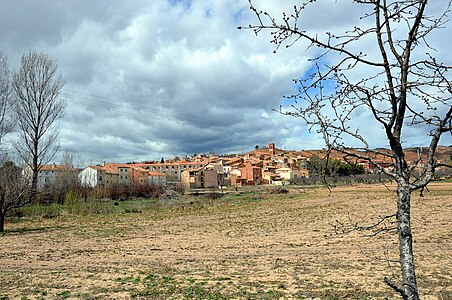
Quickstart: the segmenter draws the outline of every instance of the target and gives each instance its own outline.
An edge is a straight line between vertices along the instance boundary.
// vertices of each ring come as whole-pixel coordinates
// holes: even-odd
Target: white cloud
[[[57,60],[66,82],[62,96],[69,102],[66,113],[60,124],[60,142],[63,148],[71,148],[83,157],[122,161],[154,159],[187,153],[245,151],[257,144],[262,145],[273,142],[288,149],[320,148],[322,144],[319,135],[308,133],[302,120],[283,116],[270,110],[279,107],[283,96],[293,93],[292,78],[301,76],[312,66],[307,60],[315,52],[306,50],[306,46],[299,45],[273,53],[275,46],[269,43],[269,32],[262,33],[257,38],[251,30],[236,30],[237,26],[256,22],[246,0],[140,1],[64,1],[55,5],[52,0],[36,6],[32,0],[6,2],[0,16],[0,46],[17,68],[20,54],[32,47],[44,51]],[[322,32],[335,29],[348,28],[362,11],[354,9],[352,1],[323,0],[312,5],[313,10],[307,10],[302,25]],[[256,6],[265,8],[278,17],[293,7],[293,1],[261,1],[255,1]],[[386,141],[380,136],[374,136],[375,147]],[[368,115],[363,115],[355,123],[367,124]],[[16,13],[22,17],[8,17],[8,11]],[[371,134],[371,128],[363,126]],[[366,43],[363,47],[372,47]]]

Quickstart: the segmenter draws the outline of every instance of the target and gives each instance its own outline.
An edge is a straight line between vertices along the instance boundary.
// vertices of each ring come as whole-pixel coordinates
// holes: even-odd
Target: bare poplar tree
[[[32,174],[30,198],[33,198],[37,192],[38,173],[41,166],[49,162],[54,156],[58,149],[56,141],[58,132],[55,128],[55,121],[59,119],[62,115],[66,106],[66,102],[59,97],[63,84],[62,76],[57,72],[57,64],[45,54],[30,50],[22,56],[20,69],[14,74],[13,83],[16,98],[14,108],[19,130],[20,138],[14,145],[19,154],[31,169]]]
[[[299,93],[292,96],[293,105],[281,113],[303,119],[309,127],[322,134],[328,148],[340,151],[346,156],[368,162],[382,172],[394,178],[397,183],[397,210],[395,214],[399,244],[399,260],[401,271],[401,283],[396,283],[385,277],[385,282],[405,299],[419,299],[412,244],[413,238],[410,220],[411,192],[425,187],[432,179],[439,162],[435,160],[435,151],[442,135],[452,131],[452,85],[447,73],[452,67],[442,63],[434,56],[438,53],[428,41],[429,33],[446,25],[451,1],[434,2],[437,7],[442,5],[444,9],[439,15],[433,16],[426,13],[428,0],[354,0],[355,5],[364,7],[367,11],[355,26],[346,32],[336,33],[331,32],[317,33],[302,27],[304,14],[316,1],[307,1],[299,6],[294,6],[293,11],[284,13],[280,20],[259,9],[249,0],[251,9],[257,17],[257,23],[244,28],[253,29],[256,34],[269,29],[277,51],[281,46],[290,47],[297,43],[302,43],[318,54],[312,60],[315,71],[302,79],[294,80],[299,86]],[[409,127],[428,132],[430,142],[425,154],[426,159],[409,164],[405,159],[404,144],[407,137],[406,132]],[[354,116],[368,112],[376,123],[375,130],[382,130],[390,146],[389,152],[372,150],[368,145],[373,136],[366,135],[356,124]],[[383,157],[393,162],[393,170],[386,168],[378,162]],[[373,47],[362,47],[364,42],[374,41]],[[361,145],[353,149],[348,145]]]
[[[0,52],[0,150],[1,152],[3,138],[13,129],[13,122],[9,114],[11,106],[11,101],[12,87],[11,76],[8,63],[7,58],[4,54]]]
[[[21,172],[21,168],[17,167],[13,162],[7,160],[7,155],[3,151],[2,146],[3,138],[12,131],[14,124],[10,114],[12,106],[12,80],[7,58],[4,54],[0,52],[0,232],[4,232],[4,226],[6,214],[12,209],[25,205],[27,202],[28,185],[24,179]]]

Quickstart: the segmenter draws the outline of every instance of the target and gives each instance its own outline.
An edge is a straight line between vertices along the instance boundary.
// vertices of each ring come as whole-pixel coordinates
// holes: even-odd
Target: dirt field
[[[351,221],[364,225],[370,224],[380,215],[393,214],[395,207],[395,194],[379,185],[335,188],[330,197],[325,189],[315,188],[291,190],[289,194],[275,195],[263,192],[228,197],[208,203],[196,203],[171,208],[146,210],[136,213],[84,216],[62,215],[53,219],[36,219],[6,224],[8,232],[0,236],[0,299],[240,299],[383,299],[386,295],[390,300],[397,296],[383,283],[383,277],[398,273],[397,256],[396,235],[383,234],[370,238],[356,232],[343,235],[335,234],[334,225]],[[452,184],[432,184],[424,199],[414,195],[412,206],[412,219],[414,230],[414,245],[421,299],[452,299]]]

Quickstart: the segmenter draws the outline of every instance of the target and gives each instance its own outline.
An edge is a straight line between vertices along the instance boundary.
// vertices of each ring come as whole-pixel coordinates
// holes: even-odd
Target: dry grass
[[[383,277],[398,273],[398,264],[389,262],[384,252],[390,253],[389,259],[397,259],[397,243],[395,235],[384,235],[368,238],[358,233],[334,235],[333,225],[338,221],[352,220],[361,224],[369,224],[379,215],[392,213],[395,209],[394,192],[376,185],[335,188],[330,197],[325,189],[292,190],[287,195],[271,195],[264,192],[249,192],[238,196],[232,195],[209,204],[195,204],[163,209],[145,209],[141,213],[80,216],[64,215],[48,220],[30,220],[6,225],[11,230],[0,237],[0,298],[9,299],[218,299],[228,298],[255,299],[347,299],[381,299],[386,296],[392,299],[396,296],[383,282]],[[414,195],[412,207],[415,252],[422,299],[452,299],[452,213],[452,184],[433,184],[424,199]]]

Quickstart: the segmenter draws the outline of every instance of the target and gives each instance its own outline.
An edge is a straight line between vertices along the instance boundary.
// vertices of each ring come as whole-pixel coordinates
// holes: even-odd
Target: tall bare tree
[[[14,74],[13,83],[16,98],[14,108],[15,113],[20,135],[19,140],[14,145],[19,154],[31,169],[31,188],[30,197],[34,197],[37,193],[38,173],[41,166],[49,162],[54,156],[58,149],[56,141],[58,132],[55,128],[55,123],[62,115],[66,106],[65,101],[60,98],[60,92],[64,83],[61,75],[58,71],[57,65],[55,61],[49,58],[46,54],[31,50],[22,56],[20,69]]]
[[[9,114],[11,106],[11,100],[12,88],[11,75],[8,63],[7,58],[4,54],[0,52],[0,151],[2,151],[2,143],[3,139],[13,128],[13,122]]]
[[[452,132],[452,85],[448,72],[452,67],[442,63],[434,56],[438,53],[429,42],[429,33],[446,25],[451,1],[435,1],[434,6],[443,6],[443,10],[437,15],[431,15],[434,11],[426,13],[428,0],[356,0],[352,2],[366,11],[354,27],[347,31],[336,33],[331,32],[317,33],[301,26],[305,14],[317,1],[306,1],[278,19],[267,12],[259,9],[249,0],[251,9],[257,17],[257,23],[244,28],[252,29],[257,34],[268,28],[277,51],[281,46],[290,47],[300,42],[317,54],[312,60],[315,71],[302,79],[294,80],[299,86],[299,93],[292,96],[294,102],[289,109],[279,111],[284,114],[301,118],[313,129],[317,130],[323,137],[328,148],[340,151],[349,157],[366,161],[397,181],[397,212],[393,215],[396,219],[399,244],[399,258],[401,273],[400,284],[385,277],[385,282],[405,299],[419,299],[412,244],[413,240],[410,218],[411,196],[412,192],[423,188],[430,182],[439,163],[434,157],[441,135]],[[425,154],[426,159],[409,164],[405,158],[404,142],[407,138],[406,132],[409,127],[428,132],[430,141]],[[375,130],[381,129],[391,147],[389,152],[372,150],[368,143],[373,137],[360,130],[355,119],[356,115],[368,112],[376,123]],[[394,163],[393,171],[378,163],[376,157],[384,157]],[[360,151],[354,151],[349,145],[357,145]],[[372,42],[374,47],[362,44]],[[334,5],[342,5],[341,1]]]
[[[3,151],[3,141],[5,136],[13,130],[14,124],[11,114],[12,102],[12,80],[6,55],[0,52],[0,232],[4,232],[4,225],[7,212],[14,208],[22,206],[26,204],[27,200],[28,185],[24,179],[21,172],[21,168],[17,167],[14,163],[8,160],[8,156]]]

